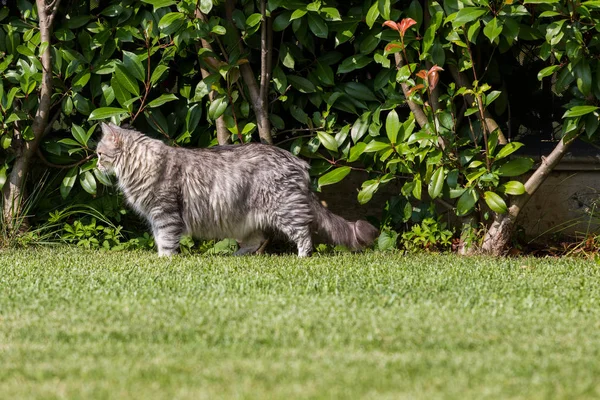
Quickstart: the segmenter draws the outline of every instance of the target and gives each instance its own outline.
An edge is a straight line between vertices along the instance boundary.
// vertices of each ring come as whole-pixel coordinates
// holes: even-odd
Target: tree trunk
[[[217,118],[215,122],[217,134],[217,138],[219,145],[224,145],[230,143],[230,135],[225,123],[223,115],[222,115]],[[212,45],[205,39],[201,39],[201,46],[209,51],[213,52]],[[207,19],[205,15],[197,8],[195,12],[196,17],[207,23]],[[202,67],[200,70],[203,79],[207,78],[211,73]],[[209,94],[209,98],[212,102],[216,93],[213,89]],[[218,64],[216,59],[211,59],[216,68]]]
[[[546,157],[542,157],[541,163],[537,169],[525,183],[525,194],[516,197],[508,209],[507,214],[496,214],[496,215],[484,238],[481,249],[484,253],[497,256],[505,254],[507,250],[514,231],[515,223],[519,214],[532,196],[546,179],[563,157],[568,149],[576,137],[566,141],[562,138],[551,153]]]
[[[264,88],[261,95],[261,91],[253,70],[250,65],[247,63],[239,66],[241,74],[249,93],[252,107],[256,116],[258,133],[262,143],[273,144],[270,122],[268,116],[266,93]],[[268,68],[269,64],[267,57],[271,56],[267,46],[268,41],[264,35],[269,32],[263,31],[265,34],[261,33],[261,60],[266,63],[261,66],[261,76],[267,79],[270,75]],[[227,17],[233,30],[237,36],[240,36],[233,20],[233,12],[235,8],[235,0],[227,0],[226,5],[226,9]],[[241,36],[238,45],[240,49],[240,53],[245,53]],[[268,84],[267,80],[260,83],[263,87]],[[262,26],[268,23],[263,17]],[[264,36],[265,40],[262,40]]]
[[[38,108],[32,124],[32,129],[34,137],[31,141],[27,141],[22,138],[19,132],[15,132],[15,147],[16,157],[11,171],[2,191],[3,199],[3,217],[9,231],[19,228],[13,224],[18,220],[22,211],[22,205],[24,198],[24,188],[31,161],[47,128],[48,116],[51,106],[52,82],[52,70],[51,49],[48,45],[41,57],[42,69],[42,80],[39,95]],[[44,0],[36,0],[39,19],[40,43],[51,43],[52,25],[61,0],[54,0],[51,6],[47,5]]]

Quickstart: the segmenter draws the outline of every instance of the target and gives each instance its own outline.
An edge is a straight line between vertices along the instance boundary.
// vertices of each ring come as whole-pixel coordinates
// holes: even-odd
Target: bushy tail
[[[370,246],[379,235],[379,231],[372,225],[366,221],[362,220],[351,222],[333,213],[323,206],[315,196],[313,201],[314,219],[314,224],[318,233],[326,239],[332,244],[341,245],[353,250],[358,250]]]

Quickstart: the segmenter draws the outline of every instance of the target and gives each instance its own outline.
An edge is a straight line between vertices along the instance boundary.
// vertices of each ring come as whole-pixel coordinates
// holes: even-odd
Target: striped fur
[[[98,165],[102,171],[116,174],[121,189],[130,205],[149,221],[160,256],[178,253],[180,237],[184,234],[207,239],[235,238],[240,244],[239,254],[256,252],[265,239],[264,232],[280,231],[298,246],[298,256],[309,256],[312,250],[311,232],[316,230],[335,244],[341,244],[355,250],[371,245],[378,233],[377,229],[365,221],[349,222],[323,207],[309,188],[309,164],[286,151],[273,146],[258,144],[219,146],[206,149],[186,149],[169,147],[162,142],[135,131],[121,128],[113,124],[102,124],[103,136],[97,147]]]

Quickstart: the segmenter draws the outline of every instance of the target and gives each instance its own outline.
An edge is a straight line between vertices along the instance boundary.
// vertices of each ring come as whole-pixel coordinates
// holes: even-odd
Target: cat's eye
[[[103,153],[101,152],[97,152],[98,157],[102,156]]]

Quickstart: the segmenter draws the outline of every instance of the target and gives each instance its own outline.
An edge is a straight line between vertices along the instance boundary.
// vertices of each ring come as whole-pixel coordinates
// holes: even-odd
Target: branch
[[[217,118],[215,122],[217,134],[217,138],[219,145],[224,145],[230,143],[230,135],[225,123],[223,114]],[[206,21],[206,16],[201,12],[197,1],[196,7],[195,16],[203,21]],[[212,45],[205,39],[201,39],[201,46],[209,51],[213,52]],[[203,79],[207,78],[211,74],[206,69],[202,68],[200,70]],[[211,90],[209,94],[209,98],[212,102],[215,97],[215,90]],[[211,57],[208,61],[212,65],[218,65],[218,61]]]
[[[267,102],[268,88],[270,80],[269,59],[271,56],[268,41],[268,27],[266,11],[266,0],[261,0],[260,3],[262,19],[261,20],[261,64],[260,87],[260,97],[265,105]]]
[[[527,180],[524,184],[525,188],[525,193],[515,198],[509,209],[509,214],[515,216],[524,207],[531,197],[546,179],[552,171],[558,164],[564,156],[571,145],[579,135],[579,134],[566,142],[563,137],[547,157],[542,157],[541,163],[536,170]]]
[[[492,116],[490,112],[486,109],[484,112],[484,119],[487,129],[490,133],[498,130],[498,143],[504,145],[508,143],[508,142],[504,134],[500,129],[498,124]],[[465,74],[461,73],[458,69],[456,65],[452,64],[448,64],[449,69],[452,76],[458,87],[465,87],[468,89],[472,89],[472,84]],[[474,99],[472,95],[466,95],[464,96],[469,104],[473,104]]]
[[[83,164],[88,161],[94,157],[95,157],[95,154],[91,154],[82,159],[75,163],[66,165],[60,164],[55,164],[47,160],[39,148],[36,150],[36,154],[42,163],[49,167],[53,168],[62,169],[69,169]]]
[[[401,87],[405,97],[407,103],[410,109],[413,113],[417,122],[421,128],[425,128],[428,123],[428,119],[424,112],[420,106],[410,99],[409,91],[410,91],[409,85],[405,83],[401,83]],[[401,69],[404,65],[404,61],[400,53],[395,53],[395,58],[397,69]]]
[[[271,144],[273,143],[270,129],[270,123],[267,110],[267,104],[261,96],[260,89],[253,71],[248,62],[239,66],[242,77],[248,89],[252,106],[256,116],[258,130],[261,142]],[[233,20],[233,12],[235,8],[235,0],[226,0],[226,13],[230,28],[236,37],[240,37],[240,41],[238,43],[239,50],[242,55],[245,51],[241,38]]]
[[[49,5],[43,0],[36,0],[39,21],[40,43],[49,43],[41,56],[42,76],[39,94],[38,105],[32,124],[33,140],[20,142],[16,151],[17,156],[14,162],[13,167],[2,190],[3,204],[3,216],[8,228],[13,230],[13,223],[21,214],[21,207],[24,196],[25,184],[32,157],[36,152],[47,128],[53,87],[52,76],[52,62],[50,45],[52,38],[52,24],[61,0],[53,0]]]

